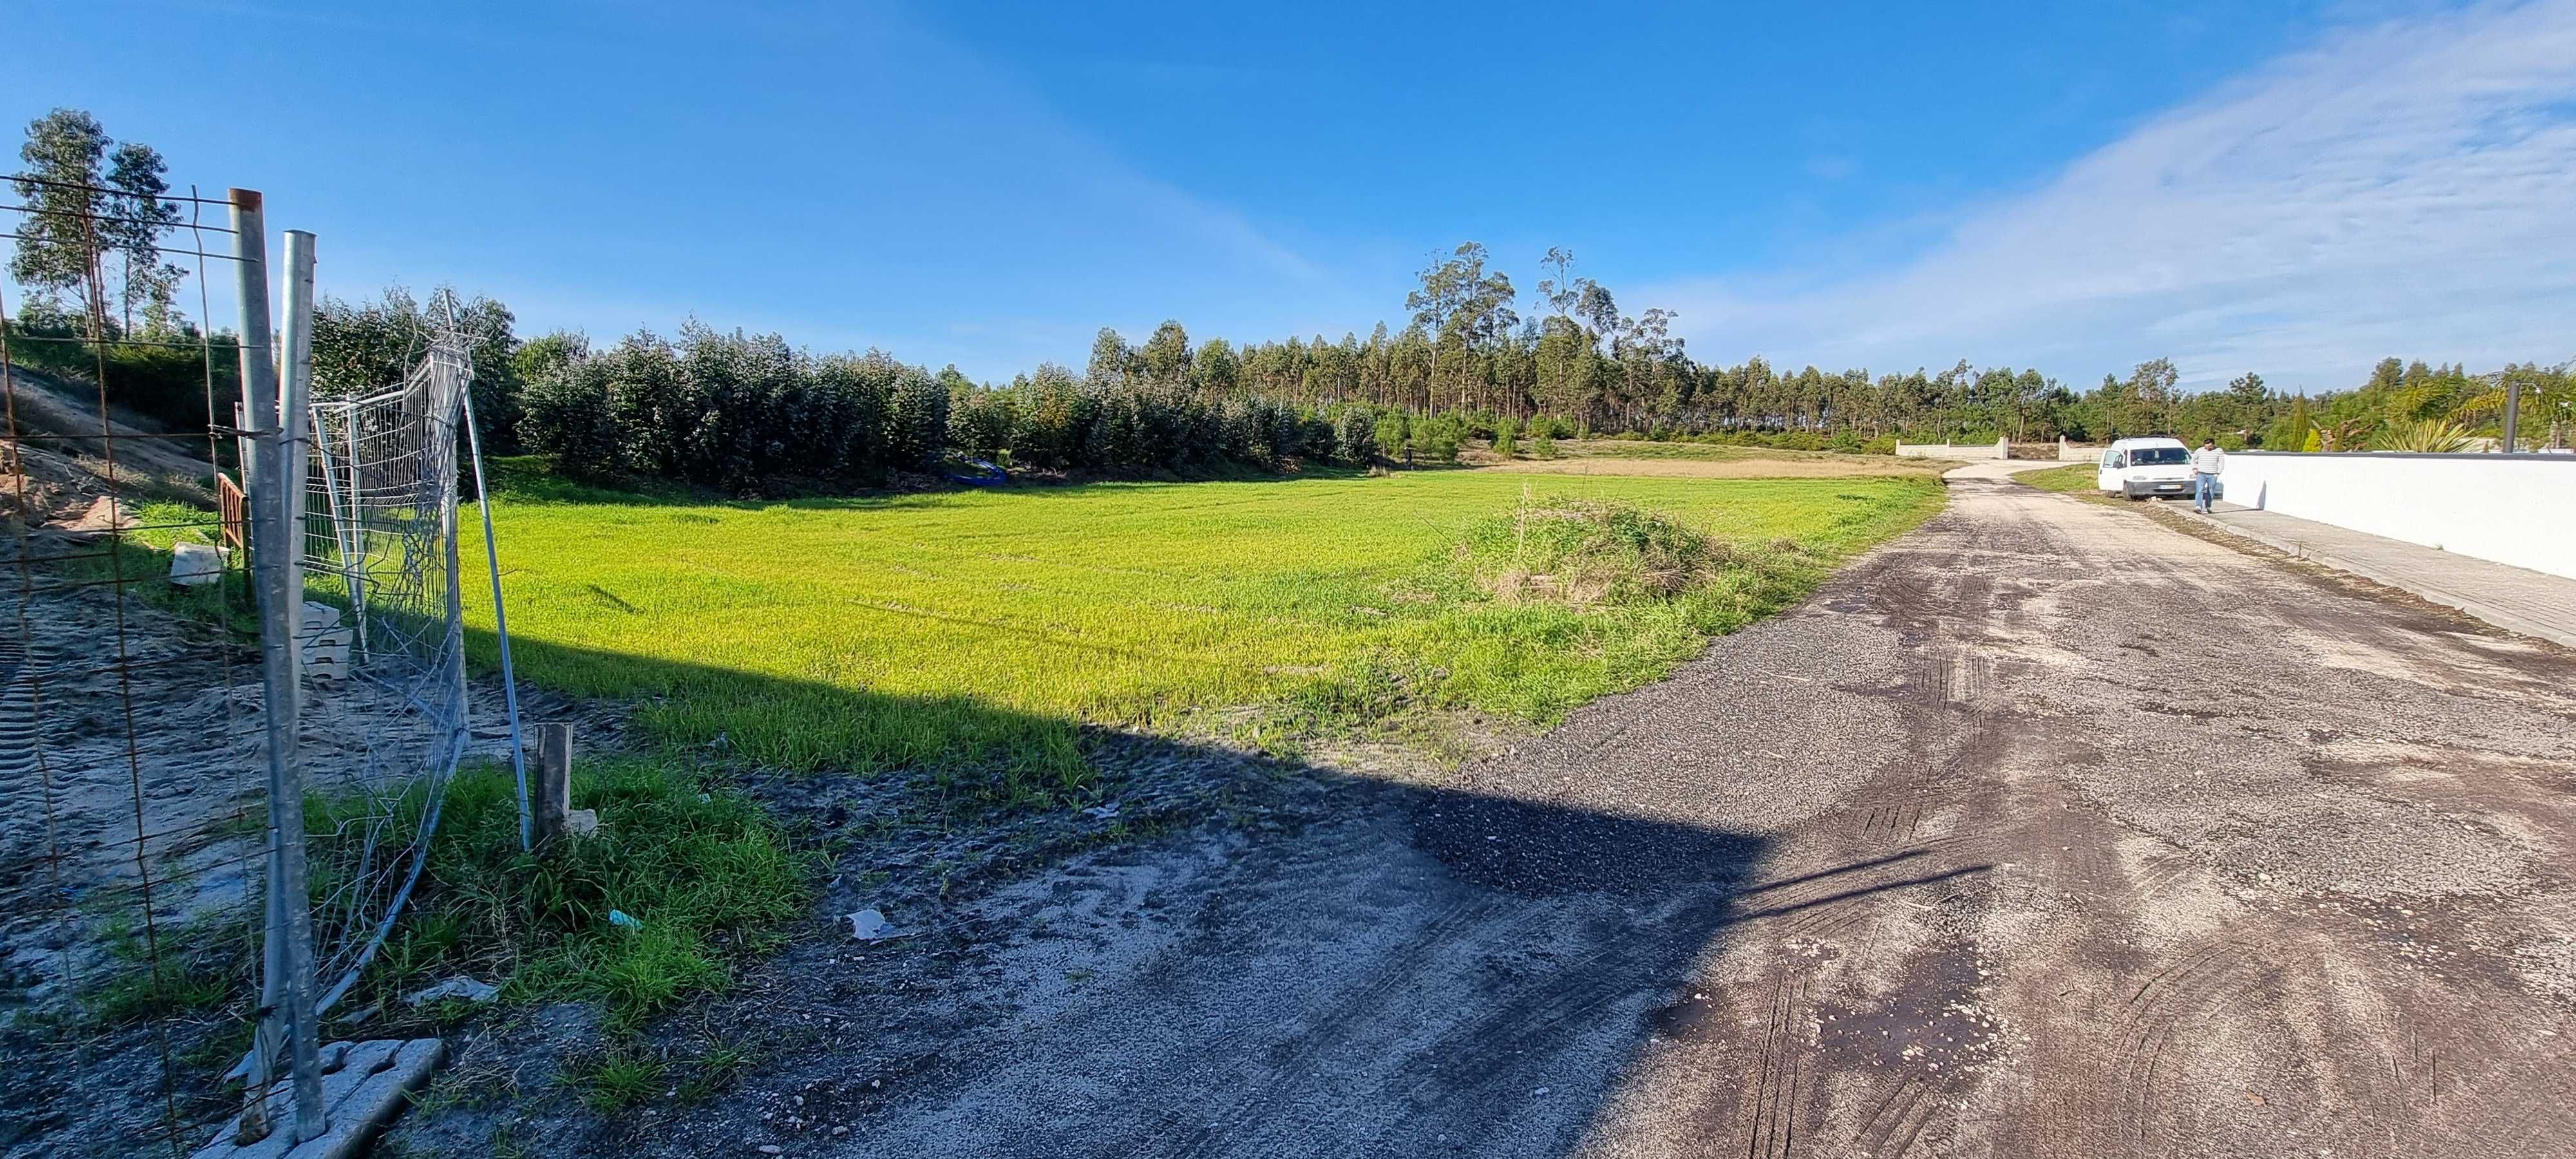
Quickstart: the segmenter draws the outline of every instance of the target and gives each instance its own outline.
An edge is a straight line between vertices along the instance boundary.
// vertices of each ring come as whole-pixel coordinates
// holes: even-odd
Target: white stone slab
[[[361,1154],[363,1147],[408,1104],[405,1096],[424,1086],[443,1055],[443,1042],[437,1038],[329,1044],[323,1048],[323,1102],[328,1111],[326,1128],[317,1138],[290,1145],[295,1108],[291,1081],[280,1079],[265,1095],[269,1116],[277,1128],[266,1138],[247,1145],[238,1144],[239,1117],[226,1125],[207,1146],[196,1153],[196,1159],[340,1159]]]

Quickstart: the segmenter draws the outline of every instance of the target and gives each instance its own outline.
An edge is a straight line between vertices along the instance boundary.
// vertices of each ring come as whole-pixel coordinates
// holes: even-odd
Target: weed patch
[[[812,868],[754,801],[672,762],[620,757],[585,761],[575,770],[575,806],[600,812],[600,832],[561,851],[531,855],[519,851],[514,779],[505,769],[479,765],[460,770],[449,786],[439,832],[417,893],[366,983],[378,1003],[456,972],[499,982],[504,999],[535,1001],[587,1000],[602,1004],[612,1026],[628,1026],[684,997],[722,990],[739,962],[780,941],[783,925],[803,913]],[[310,803],[318,893],[355,853],[331,835],[348,831],[329,801]],[[609,920],[615,910],[641,923],[630,927]],[[418,809],[409,809],[404,823],[417,824]]]
[[[1520,503],[1511,513],[1474,522],[1456,550],[1456,562],[1470,583],[1489,596],[1507,603],[1550,601],[1581,608],[1597,605],[1629,605],[1678,596],[1706,585],[1726,567],[1759,555],[1740,552],[1666,515],[1621,502],[1558,496]]]

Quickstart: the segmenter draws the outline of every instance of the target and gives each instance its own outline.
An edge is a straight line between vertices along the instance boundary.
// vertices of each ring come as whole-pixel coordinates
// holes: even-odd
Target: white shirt
[[[2192,466],[2195,473],[2217,476],[2223,472],[2225,457],[2224,452],[2214,447],[2195,449],[2191,457]]]

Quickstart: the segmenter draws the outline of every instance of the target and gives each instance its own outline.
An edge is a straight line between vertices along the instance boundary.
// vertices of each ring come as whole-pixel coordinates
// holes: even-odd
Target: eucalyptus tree
[[[1115,329],[1103,326],[1096,335],[1086,369],[1086,377],[1095,385],[1105,388],[1123,385],[1129,371],[1132,352]]]
[[[1189,381],[1192,353],[1186,331],[1177,320],[1165,320],[1132,355],[1132,371],[1147,383],[1166,386],[1182,385]]]
[[[1512,305],[1517,296],[1506,273],[1488,270],[1489,252],[1478,242],[1461,243],[1449,256],[1418,272],[1419,287],[1407,295],[1406,305],[1416,325],[1426,330],[1436,347],[1432,387],[1440,387],[1443,377],[1460,388],[1456,403],[1463,409],[1473,404],[1465,389],[1465,375],[1478,351],[1506,334],[1519,322]]]
[[[25,167],[11,179],[24,211],[9,269],[13,278],[47,301],[33,304],[39,313],[62,313],[59,296],[95,302],[102,315],[113,301],[125,332],[133,331],[138,310],[147,329],[165,331],[177,327],[175,297],[185,270],[162,260],[161,239],[180,222],[179,206],[167,199],[166,164],[154,148],[137,142],[114,143],[94,116],[82,110],[59,108],[28,123],[20,155]],[[101,316],[85,319],[91,338],[101,338],[109,320]]]
[[[1234,394],[1240,385],[1241,364],[1233,345],[1222,339],[1210,339],[1202,345],[1189,364],[1191,379],[1203,395],[1216,397]]]

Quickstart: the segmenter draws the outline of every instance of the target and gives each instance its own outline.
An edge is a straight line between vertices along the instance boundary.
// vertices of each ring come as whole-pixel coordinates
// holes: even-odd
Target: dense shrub
[[[676,343],[641,333],[604,352],[572,356],[545,370],[525,389],[524,435],[531,449],[555,456],[560,469],[578,476],[648,475],[747,492],[786,478],[852,485],[880,481],[888,467],[917,467],[945,451],[948,398],[927,373],[878,354],[816,359],[794,350],[777,337],[722,334],[693,324]]]
[[[1006,455],[1017,417],[1016,396],[1010,392],[970,389],[952,393],[949,412],[948,445],[958,452],[987,458]]]
[[[1497,454],[1509,458],[1517,452],[1518,422],[1512,418],[1506,417],[1495,421],[1492,436],[1492,450]]]
[[[893,378],[886,392],[886,420],[883,444],[883,466],[914,471],[934,464],[944,452],[949,418],[950,394],[920,368],[896,365],[889,360],[884,361]]]
[[[818,358],[795,350],[775,335],[728,334],[691,324],[674,341],[642,333],[595,354],[576,344],[561,344],[528,363],[522,428],[529,448],[555,457],[559,470],[588,479],[642,474],[748,493],[786,485],[865,485],[883,482],[889,472],[933,469],[948,453],[1006,457],[1016,467],[1134,477],[1241,466],[1279,470],[1316,457],[1374,462],[1376,423],[1422,434],[1418,452],[1440,460],[1454,459],[1460,421],[1347,406],[1328,414],[1261,396],[1206,397],[1186,385],[1122,377],[1114,382],[1087,382],[1052,364],[1003,387],[976,387],[951,371],[935,376],[879,353]]]
[[[1455,463],[1468,424],[1456,415],[1437,415],[1416,420],[1410,425],[1414,454],[1421,460],[1440,463]]]
[[[1392,409],[1378,413],[1372,426],[1372,438],[1379,451],[1392,461],[1409,464],[1414,458],[1415,448],[1413,444],[1408,412]]]
[[[1374,419],[1366,407],[1347,407],[1333,419],[1333,447],[1335,456],[1346,461],[1363,464],[1375,462],[1379,450]]]

